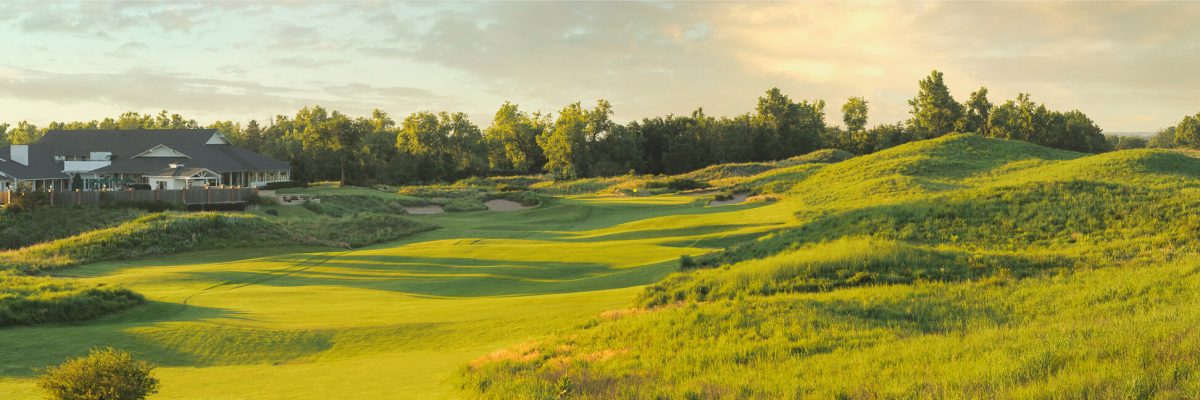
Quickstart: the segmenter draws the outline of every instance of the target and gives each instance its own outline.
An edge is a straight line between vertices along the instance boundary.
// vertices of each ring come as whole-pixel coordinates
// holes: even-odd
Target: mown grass
[[[158,364],[164,398],[263,398],[270,399],[381,398],[454,398],[452,378],[458,367],[480,354],[582,323],[599,311],[626,306],[643,286],[671,273],[679,256],[707,253],[715,249],[678,243],[766,232],[793,218],[789,210],[774,203],[701,208],[688,196],[546,198],[539,207],[515,212],[459,212],[405,218],[442,227],[392,241],[349,250],[318,247],[258,247],[212,250],[90,264],[56,271],[77,277],[81,282],[129,288],[147,297],[146,305],[71,326],[46,325],[0,329],[0,342],[14,344],[0,355],[0,391],[16,399],[37,398],[32,382],[33,368],[43,367],[101,344],[119,347]],[[274,206],[254,212],[281,221],[333,217],[295,206]]]

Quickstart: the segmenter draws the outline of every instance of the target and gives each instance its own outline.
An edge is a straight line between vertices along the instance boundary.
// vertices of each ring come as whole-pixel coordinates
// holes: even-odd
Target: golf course
[[[776,162],[718,165],[678,175],[559,180],[518,177],[391,189],[321,185],[283,190],[321,199],[304,205],[272,205],[240,213],[116,213],[111,226],[1,253],[31,277],[74,284],[25,296],[69,313],[73,297],[123,292],[144,298],[91,318],[51,322],[35,313],[0,330],[0,391],[6,399],[39,399],[38,374],[44,368],[103,345],[123,350],[154,365],[162,399],[625,398],[1064,398],[1083,393],[1099,398],[1190,398],[1200,395],[1200,299],[1199,248],[1200,162],[1191,151],[1143,149],[1087,154],[970,134],[952,134],[854,157],[827,150]],[[161,235],[187,244],[170,247]]]
[[[627,307],[644,284],[652,283],[675,269],[679,257],[713,251],[701,241],[768,231],[792,218],[782,207],[762,203],[704,207],[693,196],[676,195],[636,198],[582,196],[553,199],[534,209],[511,212],[478,211],[413,217],[442,227],[401,240],[352,250],[289,246],[254,247],[194,252],[129,261],[103,262],[60,271],[61,275],[133,289],[147,297],[147,305],[89,322],[0,329],[0,391],[6,399],[40,398],[34,383],[35,370],[100,345],[124,348],[160,366],[161,398],[227,399],[328,399],[351,393],[357,398],[453,398],[455,372],[472,359],[504,347],[584,323],[605,310]]]

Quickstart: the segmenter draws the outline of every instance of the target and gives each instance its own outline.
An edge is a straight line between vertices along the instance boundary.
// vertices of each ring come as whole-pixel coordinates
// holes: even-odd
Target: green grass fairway
[[[711,252],[727,239],[758,235],[793,223],[792,207],[785,203],[761,203],[702,208],[686,195],[637,198],[578,197],[550,199],[538,208],[512,213],[470,212],[413,217],[444,227],[395,242],[349,251],[299,247],[278,247],[196,252],[143,260],[99,263],[57,272],[89,281],[123,285],[145,295],[150,304],[86,323],[0,329],[0,399],[41,398],[34,385],[35,370],[84,353],[93,346],[112,345],[160,365],[161,392],[153,398],[188,399],[378,399],[454,397],[454,374],[472,358],[583,324],[602,311],[627,307],[643,286],[673,271],[680,256]]]

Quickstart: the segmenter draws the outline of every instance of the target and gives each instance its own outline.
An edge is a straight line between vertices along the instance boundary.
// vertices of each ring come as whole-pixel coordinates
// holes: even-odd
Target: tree
[[[989,127],[989,120],[991,111],[994,106],[987,98],[988,91],[986,87],[981,87],[978,91],[972,92],[968,100],[965,104],[966,110],[960,130],[966,132],[972,132],[987,136],[990,134]]]
[[[135,359],[127,352],[108,347],[101,349],[92,349],[87,356],[69,359],[57,366],[48,367],[43,375],[39,378],[38,386],[46,392],[49,398],[59,400],[139,400],[157,392],[158,380],[151,375],[155,365]]]
[[[470,122],[466,114],[461,112],[450,114],[444,112],[439,114],[439,122],[441,131],[447,136],[447,150],[449,159],[454,161],[451,176],[445,177],[455,179],[464,178],[469,176],[484,175],[488,170],[487,147],[481,131],[476,125]]]
[[[756,161],[780,159],[809,152],[817,149],[824,130],[824,110],[825,104],[823,100],[793,102],[776,87],[766,91],[766,96],[759,98],[753,121],[757,129],[751,131],[757,134],[751,139],[757,152]]]
[[[243,134],[242,141],[239,145],[253,151],[259,151],[264,141],[263,132],[257,120],[250,120],[247,124]]]
[[[919,91],[916,97],[908,102],[912,108],[912,117],[909,121],[910,126],[921,138],[933,138],[949,133],[955,128],[955,123],[962,117],[963,107],[951,95],[943,80],[943,74],[935,69],[928,77],[919,82]]]
[[[1175,147],[1175,127],[1174,126],[1161,129],[1152,136],[1147,142],[1147,146],[1151,148],[1171,148]]]
[[[36,126],[26,121],[20,121],[16,126],[8,129],[7,135],[7,139],[10,144],[31,144],[40,139],[44,131],[39,130]]]
[[[1174,133],[1175,144],[1182,147],[1193,148],[1200,148],[1200,112],[1193,116],[1186,116],[1175,126]]]
[[[1028,93],[1020,93],[1015,101],[1011,100],[993,110],[991,114],[989,123],[991,136],[1000,138],[1035,142],[1043,135],[1040,131],[1045,129],[1048,110],[1032,101]]]
[[[538,143],[547,159],[545,170],[550,173],[557,179],[569,179],[581,176],[587,136],[585,131],[588,123],[588,115],[577,101],[563,108],[553,125],[551,130],[537,138]]]
[[[438,115],[431,112],[426,111],[414,113],[405,118],[396,139],[396,146],[401,154],[407,155],[413,164],[409,167],[414,169],[413,176],[423,181],[430,181],[451,175],[452,171],[452,164],[447,158],[448,139],[442,130]]]
[[[503,173],[511,172],[520,174],[533,173],[545,163],[544,156],[537,142],[537,137],[543,133],[547,124],[540,114],[531,115],[521,111],[516,104],[505,102],[495,114],[492,125],[485,132],[489,148],[489,165],[491,170]]]
[[[864,130],[868,121],[868,102],[862,97],[850,97],[842,107],[843,118],[847,131],[852,132],[856,132]]]

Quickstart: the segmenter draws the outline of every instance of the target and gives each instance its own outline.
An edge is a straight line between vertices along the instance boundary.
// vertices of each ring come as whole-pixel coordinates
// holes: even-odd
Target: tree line
[[[307,181],[334,180],[357,184],[434,182],[489,175],[549,174],[559,179],[627,174],[675,174],[721,163],[777,160],[824,148],[837,148],[861,155],[909,142],[932,138],[955,132],[971,132],[990,137],[1027,141],[1054,148],[1092,153],[1138,147],[1200,147],[1200,114],[1192,116],[1148,139],[1104,134],[1102,129],[1082,112],[1050,110],[1024,93],[999,105],[990,102],[986,86],[979,88],[961,103],[951,95],[941,73],[936,70],[918,83],[918,92],[910,102],[910,119],[868,127],[870,104],[862,97],[850,97],[841,107],[843,126],[826,126],[824,100],[794,100],[774,87],[759,98],[753,111],[731,117],[711,117],[700,107],[690,114],[649,117],[623,124],[613,121],[611,103],[602,99],[589,106],[578,102],[567,105],[557,113],[529,112],[508,101],[498,108],[488,128],[481,128],[460,112],[414,112],[398,122],[379,109],[366,116],[351,116],[319,106],[301,108],[295,115],[278,115],[266,123],[218,121],[206,126],[221,131],[237,145],[290,162],[294,178]],[[194,120],[164,111],[154,115],[129,112],[114,118],[84,122],[53,122],[42,128],[23,121],[14,126],[0,123],[0,143],[31,143],[47,130],[96,129],[187,129],[204,127]]]

